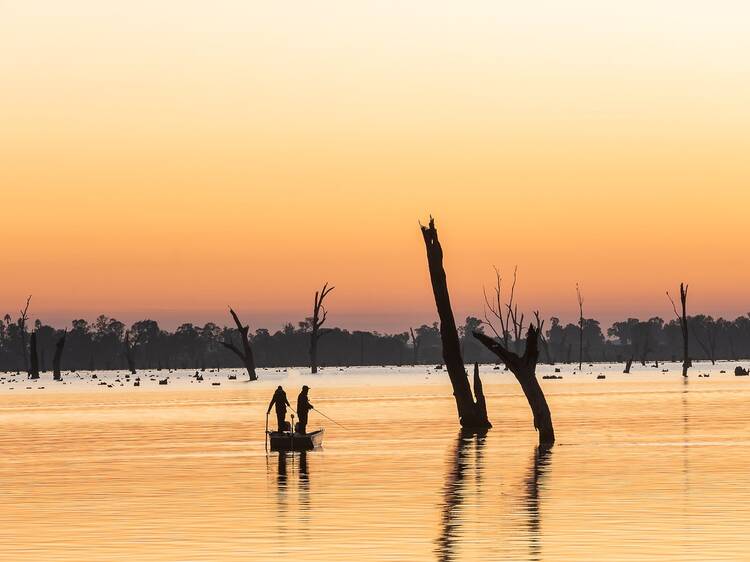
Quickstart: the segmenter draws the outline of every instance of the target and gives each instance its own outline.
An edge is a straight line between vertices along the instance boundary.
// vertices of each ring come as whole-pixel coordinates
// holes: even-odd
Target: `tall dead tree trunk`
[[[18,320],[18,324],[21,338],[21,355],[24,369],[28,372],[30,371],[29,358],[27,354],[26,331],[26,326],[28,318],[28,310],[32,296],[31,294],[27,299],[25,308],[21,310],[21,314]]]
[[[539,354],[538,342],[539,336],[539,330],[531,324],[527,331],[525,352],[521,356],[504,348],[501,343],[480,332],[474,332],[473,335],[491,351],[501,359],[519,382],[526,397],[533,414],[534,426],[539,433],[539,445],[545,447],[553,446],[555,439],[550,410],[543,392],[536,377],[535,371]]]
[[[28,375],[30,379],[40,379],[39,367],[39,363],[37,345],[37,335],[35,330],[30,337],[29,356],[30,354],[30,366],[28,371]]]
[[[133,347],[130,342],[129,331],[126,331],[124,341],[124,353],[126,360],[128,368],[133,375],[137,374],[136,373],[136,369],[134,355],[134,351]]]
[[[318,370],[318,365],[317,348],[319,339],[328,332],[320,330],[327,318],[327,312],[323,304],[325,298],[335,287],[328,287],[327,281],[321,290],[315,292],[314,302],[309,351],[310,361],[311,373],[316,374]]]
[[[683,344],[683,362],[682,371],[683,377],[687,377],[688,369],[692,366],[692,362],[689,356],[689,336],[686,309],[688,286],[681,282],[680,288],[681,314],[677,312],[676,304],[667,290],[667,295],[673,307],[674,312],[680,322]]]
[[[53,379],[56,381],[62,381],[61,370],[61,360],[66,339],[66,333],[63,334],[56,343],[56,347],[53,359]]]
[[[445,271],[443,265],[443,251],[431,216],[428,227],[420,226],[424,239],[432,288],[440,321],[440,331],[443,357],[453,389],[461,428],[474,430],[491,428],[491,424],[487,416],[485,401],[477,365],[474,374],[474,397],[471,389],[461,354],[460,342],[451,306]]]
[[[631,368],[633,361],[633,357],[631,357],[626,361],[626,365],[624,369],[623,373],[628,374],[630,373]]]
[[[230,307],[230,313],[237,327],[242,344],[243,350],[238,349],[232,342],[220,342],[223,346],[236,354],[242,361],[249,375],[249,380],[254,381],[258,379],[256,371],[254,356],[249,339],[249,325],[243,326],[235,311]]]

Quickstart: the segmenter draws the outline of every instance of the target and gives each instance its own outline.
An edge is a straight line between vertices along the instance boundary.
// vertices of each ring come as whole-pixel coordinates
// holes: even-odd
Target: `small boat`
[[[267,431],[270,441],[270,445],[271,451],[306,451],[318,448],[322,445],[324,430],[322,427],[321,429],[305,434],[298,433],[271,431]]]

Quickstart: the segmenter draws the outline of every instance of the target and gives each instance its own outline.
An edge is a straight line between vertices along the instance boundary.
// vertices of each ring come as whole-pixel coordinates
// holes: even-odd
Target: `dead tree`
[[[131,374],[136,375],[136,369],[134,355],[134,346],[130,342],[129,331],[126,331],[124,341],[123,343],[124,347],[124,353],[127,364]]]
[[[463,429],[478,430],[490,428],[491,424],[488,419],[483,391],[477,365],[474,371],[474,396],[471,388],[462,358],[460,342],[450,301],[446,275],[443,265],[443,253],[432,216],[427,227],[420,225],[425,245],[432,288],[437,310],[440,320],[440,331],[443,359],[450,379],[457,408],[460,425]]]
[[[36,331],[32,331],[30,338],[29,352],[30,358],[30,366],[28,372],[28,377],[31,379],[40,379],[39,367],[39,363],[37,347],[37,336]]]
[[[66,339],[67,332],[64,332],[62,336],[57,341],[54,355],[53,360],[53,380],[58,381],[62,381],[61,370],[61,360]]]
[[[418,361],[419,349],[421,342],[415,335],[414,330],[410,327],[410,333],[412,342],[413,352],[413,365],[417,365]]]
[[[550,346],[547,341],[543,334],[543,330],[544,320],[541,319],[539,311],[535,311],[534,314],[539,333],[539,339],[541,346],[544,351],[550,365],[555,365],[554,358],[551,353]]]
[[[667,290],[667,295],[673,307],[674,312],[680,323],[683,343],[683,369],[682,371],[683,377],[687,377],[688,368],[692,366],[692,362],[689,356],[688,346],[689,338],[687,317],[686,310],[686,303],[687,299],[688,285],[680,283],[681,315],[678,311],[674,301]]]
[[[580,331],[579,352],[579,371],[583,370],[582,369],[582,365],[584,341],[584,328],[583,305],[584,301],[578,284],[576,284],[576,288],[577,298],[579,306],[579,327]]]
[[[474,332],[473,335],[491,351],[498,356],[515,376],[522,388],[533,414],[534,426],[539,433],[539,444],[542,448],[554,445],[555,437],[550,410],[543,392],[536,377],[536,369],[539,353],[538,343],[539,337],[539,329],[531,324],[527,331],[525,351],[522,356],[506,349],[501,343],[479,332]]]
[[[26,333],[26,325],[28,318],[28,310],[32,296],[30,294],[26,302],[25,308],[20,311],[20,316],[18,320],[18,324],[21,340],[21,355],[24,362],[24,369],[30,374],[29,358],[27,354]]]
[[[327,316],[327,312],[323,304],[325,298],[335,287],[329,287],[326,281],[321,291],[316,291],[314,299],[313,315],[311,325],[310,348],[309,350],[311,371],[314,375],[318,371],[317,348],[319,339],[328,332],[321,330],[321,326],[325,323]]]
[[[243,326],[235,311],[230,306],[229,310],[238,330],[242,344],[243,350],[238,349],[231,341],[224,341],[220,342],[223,346],[236,354],[242,361],[249,375],[249,380],[254,381],[258,379],[256,372],[255,360],[249,339],[249,325]]]
[[[493,299],[489,299],[485,290],[483,287],[483,291],[485,302],[485,324],[488,325],[503,342],[504,347],[507,349],[518,346],[523,333],[524,315],[518,313],[518,305],[514,302],[515,296],[515,289],[517,281],[517,266],[514,268],[513,281],[509,295],[508,302],[504,304],[501,301],[501,290],[502,278],[499,269],[493,266],[495,272],[496,280]],[[491,315],[500,322],[500,334],[495,330],[488,314],[488,308]],[[511,328],[513,329],[513,340],[510,342]]]
[[[714,366],[716,362],[716,351],[718,331],[713,323],[708,323],[706,329],[706,339],[700,338],[693,327],[693,335],[705,354]]]

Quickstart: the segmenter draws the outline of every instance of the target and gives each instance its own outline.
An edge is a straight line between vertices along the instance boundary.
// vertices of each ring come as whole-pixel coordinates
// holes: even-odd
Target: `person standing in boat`
[[[286,410],[287,406],[290,406],[286,394],[281,385],[279,385],[275,391],[267,411],[267,415],[270,414],[271,409],[275,405],[278,427],[278,432],[283,432],[286,428]]]
[[[311,409],[313,409],[313,405],[309,401],[308,393],[309,389],[308,385],[304,385],[297,399],[297,412],[299,420],[297,427],[297,431],[302,434],[306,434],[306,427],[308,420],[308,414]]]

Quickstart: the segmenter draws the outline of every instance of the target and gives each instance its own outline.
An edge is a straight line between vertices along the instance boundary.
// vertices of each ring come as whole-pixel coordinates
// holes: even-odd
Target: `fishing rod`
[[[311,408],[330,421],[341,427],[346,430],[350,429],[346,427],[331,418],[324,413],[317,409],[313,407]]]

